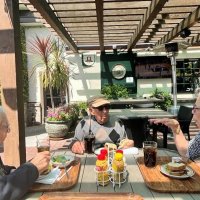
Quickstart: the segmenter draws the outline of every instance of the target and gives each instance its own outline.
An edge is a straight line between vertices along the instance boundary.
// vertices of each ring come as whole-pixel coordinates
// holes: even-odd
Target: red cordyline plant
[[[61,42],[58,40],[53,39],[52,41],[51,36],[49,36],[45,38],[39,38],[36,34],[36,36],[33,40],[29,41],[29,53],[33,54],[37,56],[37,63],[33,68],[31,75],[32,76],[37,67],[41,67],[42,68],[41,77],[43,84],[44,89],[48,88],[50,93],[51,103],[53,109],[55,108],[54,103],[52,89],[53,91],[53,88],[60,90],[64,97],[65,96],[67,91],[68,102],[66,103],[69,103],[69,81],[70,73],[68,65],[66,63],[66,58],[64,54],[65,52],[65,45]],[[63,102],[62,98],[60,102]]]

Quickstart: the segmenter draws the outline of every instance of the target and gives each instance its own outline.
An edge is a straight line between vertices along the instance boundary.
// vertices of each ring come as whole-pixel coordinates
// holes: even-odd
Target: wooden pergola
[[[2,89],[3,105],[9,119],[11,131],[7,138],[4,146],[5,150],[5,160],[7,164],[14,164],[16,166],[25,161],[25,138],[24,115],[24,107],[22,93],[22,73],[21,60],[20,37],[20,24],[27,20],[38,20],[48,27],[60,36],[72,52],[77,53],[87,50],[97,50],[101,51],[112,50],[114,45],[119,49],[129,51],[145,51],[147,48],[159,51],[167,42],[176,42],[186,48],[199,45],[200,15],[200,0],[98,0],[20,0],[2,0],[0,4],[0,17],[1,21],[0,26],[0,77]],[[27,6],[27,12],[20,14],[19,5]],[[186,37],[183,35],[189,31]]]

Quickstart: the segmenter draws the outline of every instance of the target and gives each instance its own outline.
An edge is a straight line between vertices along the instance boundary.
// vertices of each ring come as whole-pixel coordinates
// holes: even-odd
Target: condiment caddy
[[[96,166],[95,165],[96,180],[97,186],[105,186],[109,184],[110,181],[113,185],[114,188],[116,184],[119,186],[119,189],[123,183],[126,182],[127,177],[128,173],[126,166],[125,159],[123,155],[123,150],[109,151],[106,150],[108,149],[101,149],[101,151],[99,155],[97,155]]]

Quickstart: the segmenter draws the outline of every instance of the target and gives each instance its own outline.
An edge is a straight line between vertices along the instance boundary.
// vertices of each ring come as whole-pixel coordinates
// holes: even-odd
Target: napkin
[[[123,149],[123,151],[124,155],[137,154],[138,154],[138,148],[134,147],[130,147],[132,148]]]
[[[61,172],[61,171],[58,167],[53,169],[52,168],[51,172],[46,175],[40,175],[36,181],[37,183],[48,184],[52,184],[56,181],[59,176]]]

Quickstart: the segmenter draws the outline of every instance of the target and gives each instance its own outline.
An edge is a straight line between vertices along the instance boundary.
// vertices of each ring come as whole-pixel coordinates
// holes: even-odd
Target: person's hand
[[[180,127],[179,122],[175,119],[163,118],[161,119],[150,119],[149,122],[155,124],[159,124],[159,123],[163,124],[168,127],[172,129],[173,132],[177,132],[178,129],[179,131]]]
[[[36,154],[36,155],[30,162],[37,167],[39,174],[40,174],[46,170],[48,169],[50,160],[50,152],[48,151],[42,151],[44,152],[40,152]]]
[[[120,149],[124,149],[129,148],[134,146],[134,141],[129,139],[123,139],[120,143],[118,148]]]
[[[76,141],[73,145],[71,149],[73,153],[80,154],[84,154],[85,150],[84,146],[84,142],[82,141]]]

